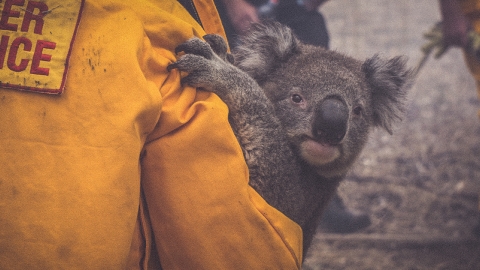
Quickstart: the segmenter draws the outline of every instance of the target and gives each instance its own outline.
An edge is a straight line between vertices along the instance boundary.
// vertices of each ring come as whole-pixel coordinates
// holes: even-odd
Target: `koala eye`
[[[357,116],[360,116],[362,114],[363,110],[364,109],[360,106],[358,106],[353,109],[353,113]]]
[[[295,103],[301,103],[303,100],[302,96],[298,94],[294,94],[291,96],[291,100]]]

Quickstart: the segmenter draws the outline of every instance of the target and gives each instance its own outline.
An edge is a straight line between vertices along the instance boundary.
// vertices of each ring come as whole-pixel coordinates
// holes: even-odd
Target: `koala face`
[[[304,53],[293,56],[286,62],[272,73],[261,85],[267,96],[274,104],[276,113],[284,128],[292,145],[299,155],[309,164],[313,166],[324,176],[329,177],[343,174],[356,157],[366,141],[368,132],[372,123],[372,111],[370,90],[365,82],[365,77],[361,70],[361,62],[319,48],[307,47]]]
[[[246,39],[235,55],[239,67],[255,78],[275,106],[276,114],[287,134],[292,147],[305,162],[314,167],[319,174],[326,177],[344,176],[347,171],[365,144],[371,127],[382,127],[391,132],[391,124],[400,117],[403,107],[402,101],[406,93],[405,85],[409,77],[409,72],[405,68],[405,60],[400,57],[384,60],[375,56],[363,62],[329,50],[300,43],[287,28],[276,25],[262,28]]]

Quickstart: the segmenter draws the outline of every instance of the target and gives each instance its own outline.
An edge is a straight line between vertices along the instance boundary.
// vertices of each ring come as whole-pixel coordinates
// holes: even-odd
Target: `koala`
[[[216,93],[229,106],[229,120],[243,150],[250,173],[250,185],[270,204],[301,226],[303,232],[304,254],[308,250],[323,210],[366,143],[371,128],[380,127],[391,133],[393,124],[401,119],[408,86],[413,72],[406,67],[406,59],[402,57],[383,59],[376,55],[363,62],[336,52],[301,43],[288,27],[275,22],[254,25],[231,55],[227,51],[227,45],[221,37],[216,35],[206,35],[203,41],[195,37],[176,47],[176,53],[184,53],[177,61],[168,66],[168,70],[175,69],[188,73],[181,79],[181,83]]]

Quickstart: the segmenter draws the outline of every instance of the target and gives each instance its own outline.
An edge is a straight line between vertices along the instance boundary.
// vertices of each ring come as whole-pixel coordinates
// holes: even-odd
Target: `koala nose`
[[[343,139],[346,134],[348,121],[349,117],[349,112],[346,104],[339,99],[335,97],[324,99],[317,108],[313,128],[313,133],[316,139],[322,142],[334,145],[340,143]]]

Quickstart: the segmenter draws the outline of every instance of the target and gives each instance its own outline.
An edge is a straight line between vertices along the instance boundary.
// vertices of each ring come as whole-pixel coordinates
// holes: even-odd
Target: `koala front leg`
[[[175,49],[175,53],[178,54],[183,51],[185,55],[179,57],[178,61],[167,66],[167,70],[177,69],[188,73],[188,75],[183,77],[181,80],[182,85],[189,85],[195,87],[205,88],[205,90],[212,91],[216,88],[214,84],[209,84],[215,75],[216,71],[221,69],[221,61],[215,61],[217,56],[209,45],[209,44],[197,38],[193,38],[181,44]],[[220,67],[216,67],[217,64],[220,64]]]
[[[217,35],[205,35],[206,42],[198,38],[193,38],[178,46],[175,51],[177,54],[184,51],[185,55],[180,56],[177,62],[171,64],[166,68],[169,70],[176,69],[189,73],[180,80],[182,84],[199,88],[216,93],[229,107],[231,111],[235,111],[243,109],[239,105],[249,101],[245,99],[260,99],[268,102],[263,92],[254,79],[238,68],[231,64],[233,57],[227,53],[227,46],[223,38]]]
[[[217,94],[228,105],[230,122],[241,145],[249,168],[250,176],[250,185],[270,204],[297,222],[303,218],[295,210],[304,204],[300,182],[300,169],[280,123],[275,114],[274,107],[256,81],[246,73],[225,60],[227,51],[217,44],[218,38],[206,37],[211,45],[197,38],[191,39],[179,46],[176,51],[187,53],[168,67],[169,70],[176,69],[189,73],[181,79],[182,84],[199,87]],[[292,202],[285,199],[286,196],[296,199]]]

